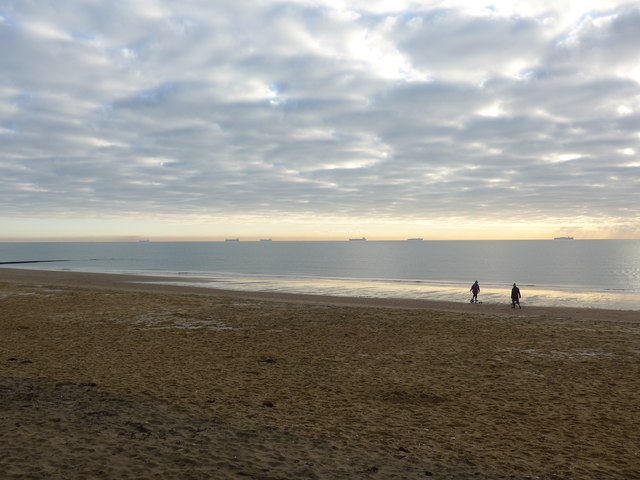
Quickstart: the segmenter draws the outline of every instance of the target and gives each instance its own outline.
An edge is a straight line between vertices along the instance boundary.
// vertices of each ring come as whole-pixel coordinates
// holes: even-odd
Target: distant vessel
[[[415,238],[410,238],[406,240],[408,241],[423,241],[423,238],[419,237]]]
[[[555,237],[554,240],[574,240],[574,237],[568,236],[564,236],[560,237]]]
[[[225,239],[225,242],[239,242],[239,238],[232,238],[230,239]]]
[[[142,239],[137,241],[140,243],[147,243],[151,241],[148,239]]]
[[[260,242],[270,242],[273,240],[270,238],[266,239],[260,239]]]
[[[362,238],[350,238],[349,241],[366,241],[366,238],[364,237],[360,237]]]

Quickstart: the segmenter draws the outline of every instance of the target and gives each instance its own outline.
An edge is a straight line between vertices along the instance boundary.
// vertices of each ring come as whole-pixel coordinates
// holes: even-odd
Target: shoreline
[[[407,309],[425,309],[451,312],[487,315],[501,314],[525,316],[555,315],[559,312],[568,318],[589,318],[610,317],[635,319],[639,311],[624,309],[610,309],[586,307],[530,306],[526,305],[521,309],[513,309],[510,304],[486,303],[471,304],[459,302],[422,299],[337,296],[279,292],[246,291],[170,284],[169,282],[184,281],[179,277],[148,276],[131,274],[102,273],[11,268],[1,267],[0,272],[0,282],[19,284],[38,284],[69,287],[157,293],[210,295],[258,300],[316,305],[355,306]]]

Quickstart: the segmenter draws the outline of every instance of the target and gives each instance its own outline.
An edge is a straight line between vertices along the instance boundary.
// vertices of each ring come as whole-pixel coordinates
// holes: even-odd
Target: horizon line
[[[413,243],[443,241],[560,241],[564,240],[575,241],[591,240],[595,241],[612,240],[640,240],[640,238],[590,238],[568,237],[506,238],[495,238],[491,239],[481,238],[382,238],[337,238],[301,239],[251,238],[243,239],[235,236],[234,238],[195,239],[115,238],[22,238],[15,239],[9,238],[4,239],[0,238],[0,243],[127,243],[242,243],[305,242],[337,242],[356,243],[379,242],[409,242]]]

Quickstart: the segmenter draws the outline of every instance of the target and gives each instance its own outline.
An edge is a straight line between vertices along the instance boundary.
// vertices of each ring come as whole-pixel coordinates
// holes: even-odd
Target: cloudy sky
[[[583,238],[640,238],[640,8],[636,1],[509,1],[301,0],[2,0],[0,12],[0,239],[55,238],[251,239],[368,238],[547,238],[565,234]]]

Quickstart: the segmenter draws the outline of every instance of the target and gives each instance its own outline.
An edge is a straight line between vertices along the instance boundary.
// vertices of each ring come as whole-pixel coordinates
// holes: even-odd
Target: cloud
[[[241,3],[154,0],[109,2],[64,0],[54,3],[8,1],[0,10],[0,206],[5,218],[131,215],[226,218],[248,214],[270,217],[425,219],[452,218],[495,221],[512,218],[611,218],[621,231],[620,218],[638,224],[640,207],[634,199],[639,186],[640,118],[640,65],[635,47],[640,43],[640,9],[628,2],[586,2],[580,11],[573,2],[495,2],[492,8],[468,8],[468,2],[246,1]]]

